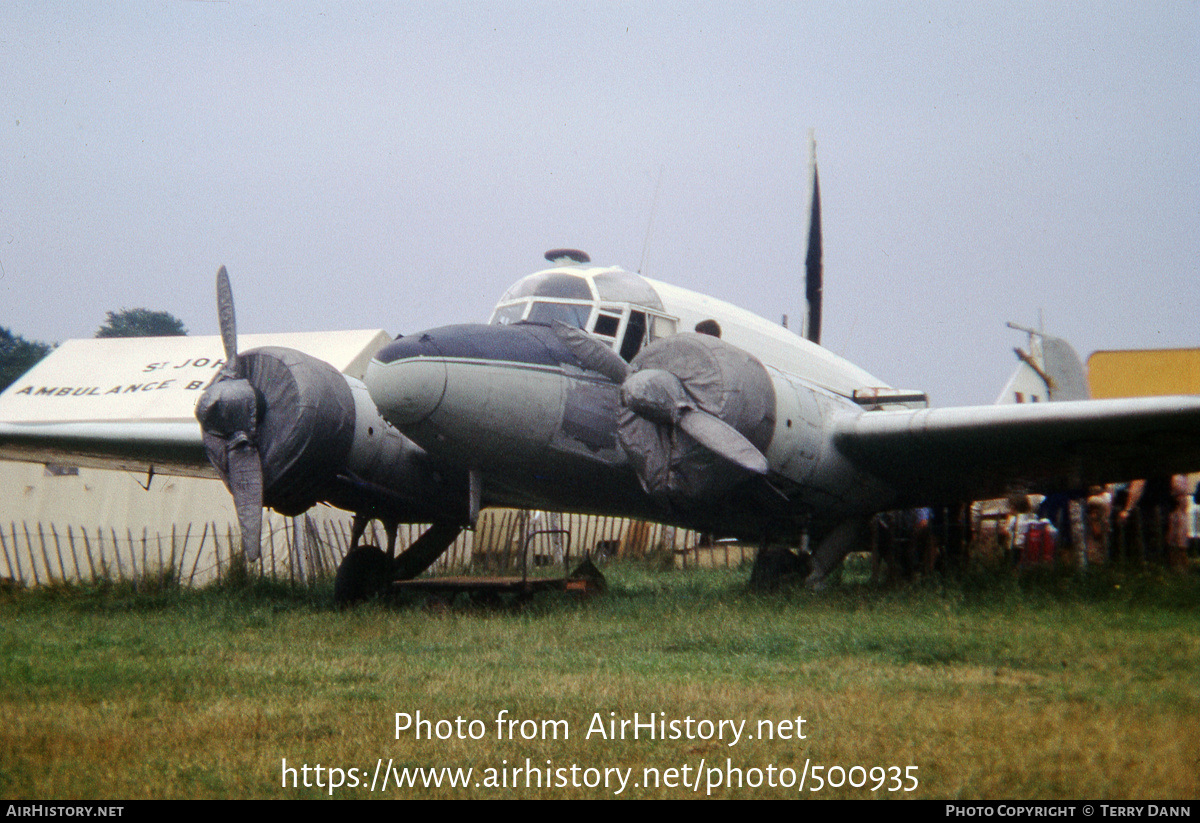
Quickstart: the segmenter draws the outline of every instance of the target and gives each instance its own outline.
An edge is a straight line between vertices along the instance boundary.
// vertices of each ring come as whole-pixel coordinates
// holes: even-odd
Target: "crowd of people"
[[[1106,487],[1091,487],[1086,501],[1087,521],[1084,537],[1084,556],[1088,564],[1099,565],[1115,561],[1142,561],[1160,564],[1179,571],[1186,570],[1189,544],[1189,528],[1188,517],[1191,501],[1200,502],[1200,485],[1190,493],[1187,475],[1178,474]]]
[[[1181,573],[1187,571],[1191,539],[1189,521],[1192,503],[1200,504],[1200,484],[1191,490],[1188,476],[1180,474],[1104,486],[1092,486],[1084,492],[1042,495],[1014,494],[1002,502],[976,504],[968,510],[924,508],[883,513],[873,522],[873,576],[877,579],[898,577],[909,579],[966,559],[969,549],[978,553],[978,559],[1004,565],[1024,566],[1066,564],[1081,567],[1099,567],[1114,563],[1158,565]]]

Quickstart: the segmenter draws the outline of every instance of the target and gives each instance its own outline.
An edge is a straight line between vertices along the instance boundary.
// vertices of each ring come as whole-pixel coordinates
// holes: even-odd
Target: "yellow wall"
[[[1092,396],[1097,399],[1125,397],[1200,394],[1200,349],[1183,349],[1096,351],[1088,357],[1088,381]]]

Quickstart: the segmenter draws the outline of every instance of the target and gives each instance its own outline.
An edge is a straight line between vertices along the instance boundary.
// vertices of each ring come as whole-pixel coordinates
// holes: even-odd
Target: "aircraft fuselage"
[[[516,284],[502,300],[490,324],[446,326],[399,338],[377,352],[364,379],[382,416],[439,461],[480,473],[484,505],[526,506],[654,519],[698,529],[760,538],[769,519],[776,531],[796,532],[815,521],[837,522],[849,515],[883,506],[889,490],[853,469],[832,444],[833,421],[839,417],[864,413],[851,393],[880,382],[823,349],[753,315],[716,300],[615,269],[586,268],[572,265],[537,273]],[[694,448],[671,460],[667,471],[694,474],[689,494],[673,494],[647,486],[621,443],[622,385],[583,365],[548,321],[565,319],[639,365],[638,352],[669,346],[702,320],[715,321],[727,340],[717,345],[739,353],[765,408],[752,435],[770,465],[765,479]],[[680,357],[668,351],[657,360],[685,377],[695,365],[671,366]],[[749,354],[750,350],[789,365],[788,371]],[[807,367],[825,386],[799,375]],[[687,438],[678,432],[663,438]]]

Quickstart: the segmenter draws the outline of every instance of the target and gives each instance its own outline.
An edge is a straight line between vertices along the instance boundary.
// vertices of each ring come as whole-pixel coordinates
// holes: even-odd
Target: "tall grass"
[[[327,588],[300,588],[258,580],[194,591],[166,585],[155,591],[112,585],[0,593],[0,795],[11,798],[325,797],[328,788],[283,788],[282,763],[373,771],[380,759],[397,767],[471,767],[472,786],[377,791],[379,797],[606,797],[612,788],[474,786],[484,768],[503,766],[633,768],[628,797],[706,796],[680,786],[636,787],[646,768],[736,768],[811,768],[804,797],[1051,798],[1195,797],[1200,791],[1200,580],[1112,570],[1089,577],[990,575],[877,590],[859,583],[852,567],[841,587],[817,595],[800,589],[760,596],[747,591],[744,571],[663,572],[650,563],[609,565],[609,593],[590,601],[547,595],[524,607],[475,607],[465,599],[434,608],[417,599],[338,613]],[[775,723],[804,716],[806,739],[670,740],[584,738],[594,717],[632,720],[633,713],[685,718]],[[812,766],[917,767],[917,791],[841,787],[812,792]],[[426,719],[484,720],[483,739],[416,740],[408,731],[396,739],[395,714],[419,712]],[[569,740],[497,740],[495,718],[503,710],[510,719],[567,720]],[[714,788],[718,797],[796,797],[799,790],[765,785]],[[333,796],[371,797],[362,787],[337,789]]]

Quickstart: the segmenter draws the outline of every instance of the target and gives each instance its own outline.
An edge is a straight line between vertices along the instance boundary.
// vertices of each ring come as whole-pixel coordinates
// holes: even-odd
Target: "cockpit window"
[[[676,333],[677,318],[668,316],[655,289],[639,275],[618,269],[583,268],[577,271],[570,267],[549,269],[526,276],[513,285],[501,299],[490,320],[492,325],[507,325],[522,322],[550,326],[556,321],[584,330],[611,347],[626,361],[631,360],[648,342]]]
[[[496,310],[490,322],[492,325],[509,325],[517,322],[521,320],[524,314],[526,308],[526,304],[522,303],[514,305],[504,306]]]
[[[601,300],[607,302],[632,303],[652,309],[664,310],[656,291],[642,277],[623,271],[609,271],[596,274],[593,280]]]
[[[597,318],[593,331],[596,334],[612,338],[615,337],[619,328],[621,317],[617,315],[600,314]]]
[[[586,279],[574,275],[550,272],[531,275],[519,281],[502,297],[501,302],[532,296],[572,299],[592,300],[593,296]]]
[[[676,334],[676,319],[664,316],[651,316],[651,330],[649,336],[651,340],[655,340]]]
[[[568,325],[580,328],[585,328],[591,312],[590,305],[545,302],[539,301],[533,303],[526,322],[539,324],[550,325],[556,320]]]

